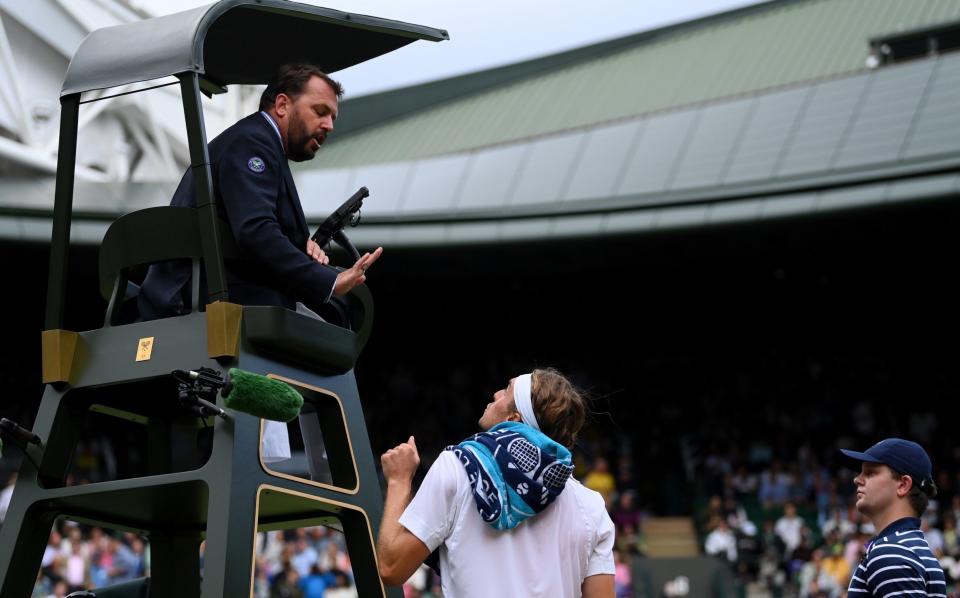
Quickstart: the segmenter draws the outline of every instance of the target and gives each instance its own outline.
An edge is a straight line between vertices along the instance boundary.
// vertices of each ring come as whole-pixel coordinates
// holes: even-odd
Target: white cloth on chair
[[[291,458],[291,452],[288,432],[286,423],[269,420],[264,420],[264,428],[261,446],[261,455],[264,463],[271,463],[286,460]]]

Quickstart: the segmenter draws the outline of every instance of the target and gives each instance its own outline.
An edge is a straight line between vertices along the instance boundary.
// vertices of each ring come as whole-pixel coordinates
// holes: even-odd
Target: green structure
[[[225,0],[209,7],[97,31],[84,40],[71,62],[63,87],[56,197],[43,353],[44,394],[34,429],[38,442],[24,445],[27,456],[0,535],[0,594],[5,598],[29,597],[53,523],[60,518],[144,534],[151,543],[151,578],[95,591],[96,596],[211,597],[252,595],[256,532],[325,524],[343,530],[360,596],[400,595],[385,590],[377,574],[374,540],[382,509],[382,498],[353,371],[372,327],[373,303],[367,288],[358,286],[346,299],[342,326],[274,307],[231,305],[222,261],[234,251],[228,230],[216,218],[200,94],[225,93],[227,85],[265,83],[282,63],[307,60],[332,73],[420,39],[437,41],[448,38],[445,31],[277,0]],[[198,208],[157,207],[126,215],[110,226],[100,252],[100,288],[109,302],[103,328],[79,333],[63,329],[78,118],[84,92],[173,76],[181,87]],[[299,476],[269,469],[260,453],[263,421],[228,409],[221,416],[204,417],[184,401],[183,385],[170,372],[202,368],[219,375],[234,367],[289,384],[304,397],[299,423],[322,433],[330,471]],[[192,258],[196,282],[203,267],[209,295],[201,298],[199,284],[193,284],[194,305],[206,304],[206,310],[158,321],[123,324],[118,316],[126,295],[128,269],[171,258]],[[70,487],[66,482],[81,426],[93,414],[136,426],[146,440],[147,468],[135,477]]]

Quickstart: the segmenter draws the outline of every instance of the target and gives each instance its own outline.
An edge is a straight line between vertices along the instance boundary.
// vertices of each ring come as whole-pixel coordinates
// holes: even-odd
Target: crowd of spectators
[[[342,533],[323,526],[259,533],[257,538],[256,563],[254,583],[254,598],[357,598],[358,594],[353,580],[350,561]]]
[[[254,598],[355,598],[357,594],[349,557],[342,533],[330,528],[319,526],[281,531],[263,532],[257,534],[254,585]],[[58,519],[50,536],[31,598],[63,598],[71,592],[108,586],[150,575],[150,553],[147,539],[132,533],[115,532]],[[618,461],[618,467],[612,471],[605,457],[598,457],[589,462],[581,458],[576,461],[578,478],[587,486],[603,495],[617,529],[616,560],[617,598],[627,598],[632,595],[628,555],[643,555],[642,521],[647,514],[638,507],[636,490],[622,485],[630,480],[630,458],[626,453]],[[441,598],[440,577],[427,566],[422,566],[404,586],[405,598]],[[16,479],[15,473],[0,493],[0,522],[5,513]]]
[[[859,470],[857,462],[844,463],[842,458],[827,466],[812,455],[812,451],[801,450],[796,459],[786,462],[776,459],[760,464],[739,457],[739,450],[712,453],[704,459],[700,480],[701,490],[713,490],[702,498],[697,514],[705,552],[729,564],[742,588],[777,596],[798,596],[802,598],[838,598],[845,595],[851,577],[864,555],[867,543],[878,531],[856,508],[854,477]],[[948,580],[948,595],[957,592],[960,580],[960,537],[957,533],[957,522],[960,517],[960,478],[953,469],[936,468],[939,491],[921,518],[922,528],[933,552],[939,558]],[[941,462],[950,463],[950,456],[944,455]]]
[[[63,598],[72,592],[110,586],[150,575],[150,553],[148,539],[129,532],[118,532],[59,518],[55,523],[44,552],[31,598]],[[356,598],[357,594],[348,553],[342,533],[332,528],[318,526],[257,533],[254,584],[254,598]],[[13,473],[0,493],[0,523],[4,521],[17,476]],[[202,576],[203,542],[199,549]]]
[[[800,350],[684,353],[678,349],[640,360],[633,354],[592,361],[588,356],[553,364],[593,392],[593,415],[574,448],[577,480],[603,494],[617,529],[615,560],[618,598],[631,596],[630,558],[647,553],[644,523],[647,515],[696,515],[705,550],[729,562],[742,586],[776,593],[830,596],[845,585],[843,563],[851,564],[871,530],[851,508],[853,464],[842,462],[837,447],[863,449],[879,438],[896,435],[916,439],[930,450],[941,491],[928,518],[928,538],[942,536],[944,569],[953,581],[958,578],[956,527],[960,453],[954,453],[945,420],[896,398],[915,392],[947,401],[954,386],[950,377],[911,375],[930,371],[947,371],[934,355],[893,365],[873,355],[859,357],[844,353],[816,359]],[[373,453],[377,455],[414,434],[422,456],[421,476],[444,447],[476,432],[476,420],[494,391],[502,387],[510,374],[529,369],[529,364],[507,356],[465,361],[437,353],[417,364],[396,361],[393,353],[373,351],[357,371]],[[348,567],[304,566],[312,554],[325,553],[315,537],[334,538],[333,532],[307,530],[262,536],[256,574],[258,598],[288,596],[351,595],[351,573]],[[74,463],[74,472],[91,481],[125,476],[142,456],[137,450],[111,451],[110,446],[139,447],[137,439],[118,437],[109,440],[84,432]],[[406,596],[439,597],[438,576],[424,567],[405,585]],[[118,544],[136,554],[133,538],[119,535]],[[37,596],[58,595],[49,578]],[[143,549],[144,570],[149,571],[149,549]],[[91,531],[80,526],[82,538],[89,543]],[[634,381],[622,388],[609,381]]]
[[[149,553],[143,538],[131,533],[110,533],[98,527],[85,527],[74,522],[61,520],[56,523],[45,548],[37,578],[31,598],[63,598],[71,592],[123,583],[147,575],[149,571]]]
[[[105,587],[150,575],[150,552],[147,540],[131,532],[114,532],[97,527],[85,526],[72,521],[58,520],[46,546],[31,598],[63,598],[72,592]],[[357,592],[352,576],[350,563],[342,533],[322,526],[274,532],[262,532],[257,535],[254,598],[357,598]],[[201,565],[203,548],[200,544]]]

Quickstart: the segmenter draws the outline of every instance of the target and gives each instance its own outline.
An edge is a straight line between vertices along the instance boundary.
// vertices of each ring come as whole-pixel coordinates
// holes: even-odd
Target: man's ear
[[[520,413],[518,411],[514,411],[507,416],[505,421],[518,422],[522,421],[522,417]]]
[[[274,110],[278,118],[284,117],[288,114],[291,104],[290,97],[283,93],[278,93],[275,99],[274,106]]]
[[[900,477],[897,489],[896,490],[898,497],[903,497],[907,495],[910,491],[913,486],[913,480],[911,476],[905,474]]]

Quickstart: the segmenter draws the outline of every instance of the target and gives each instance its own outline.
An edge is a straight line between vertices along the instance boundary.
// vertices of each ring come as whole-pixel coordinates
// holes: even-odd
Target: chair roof
[[[450,39],[445,30],[281,0],[222,0],[215,4],[165,16],[96,30],[85,38],[71,60],[61,91],[65,95],[156,79],[185,72],[196,72],[215,84],[266,84],[282,63],[309,62],[328,72],[335,72],[389,52],[419,39],[434,41]]]

